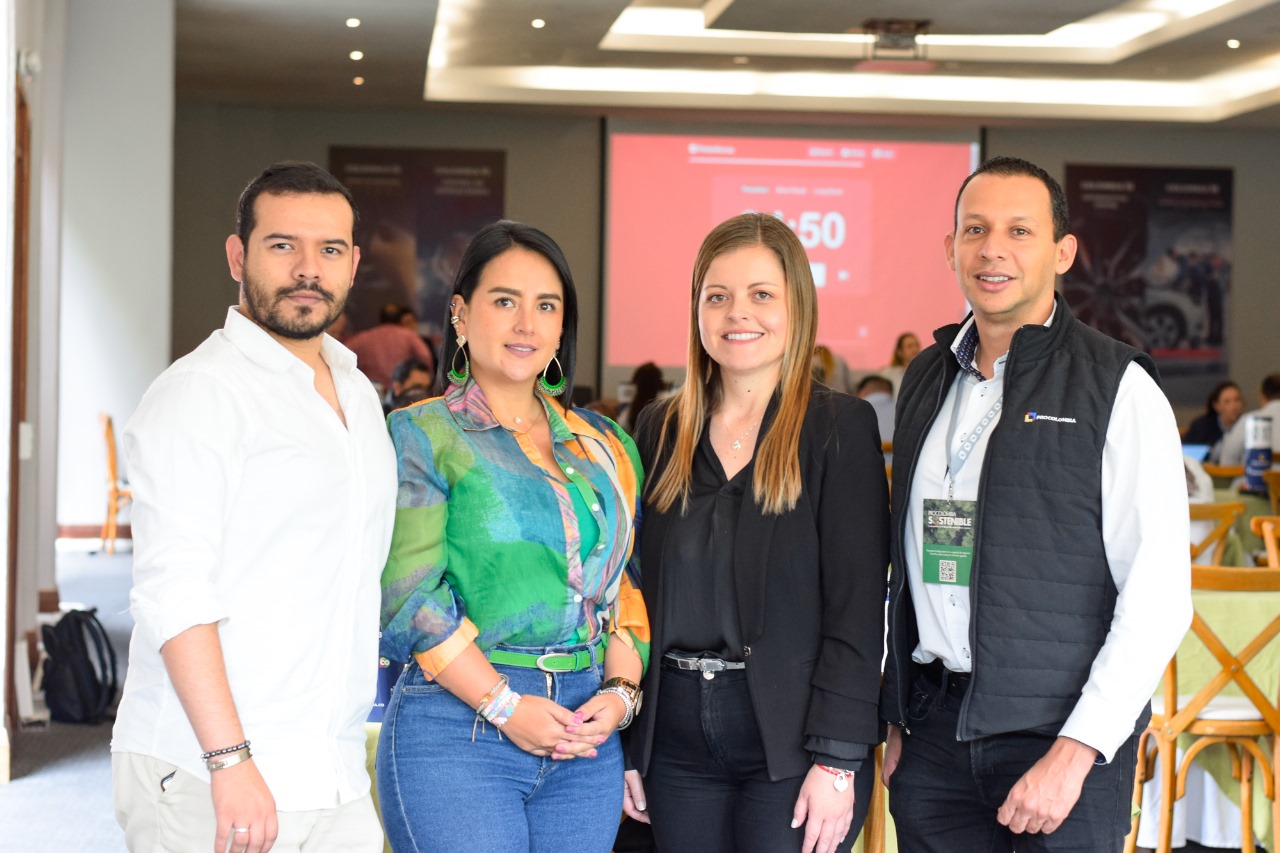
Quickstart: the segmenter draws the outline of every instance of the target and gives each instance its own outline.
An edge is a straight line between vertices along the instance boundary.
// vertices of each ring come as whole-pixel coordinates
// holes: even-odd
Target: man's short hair
[[[1261,385],[1261,394],[1269,401],[1280,400],[1280,373],[1272,373],[1264,378]]]
[[[402,317],[408,309],[398,303],[392,302],[388,302],[383,305],[379,312],[379,324],[399,324]]]
[[[271,195],[306,194],[336,194],[342,196],[350,205],[353,216],[353,237],[359,222],[359,211],[349,190],[331,174],[313,163],[305,161],[282,161],[268,167],[248,184],[240,196],[237,209],[236,233],[245,247],[256,223],[254,206],[258,196],[264,193]]]
[[[420,371],[430,376],[434,375],[432,368],[416,358],[409,358],[396,365],[390,376],[390,380],[393,385],[399,385],[406,381],[409,375],[415,371]]]
[[[1046,171],[1024,159],[1002,156],[988,159],[964,180],[957,194],[953,216],[953,228],[958,229],[958,210],[961,195],[971,180],[981,174],[989,174],[1001,177],[1027,176],[1041,181],[1049,192],[1055,242],[1060,241],[1069,231],[1069,214],[1066,196],[1060,184]]]
[[[878,391],[886,393],[892,394],[893,390],[893,386],[890,380],[883,376],[876,374],[870,374],[862,378],[858,383],[856,387],[856,395],[860,397],[866,392],[874,392]]]

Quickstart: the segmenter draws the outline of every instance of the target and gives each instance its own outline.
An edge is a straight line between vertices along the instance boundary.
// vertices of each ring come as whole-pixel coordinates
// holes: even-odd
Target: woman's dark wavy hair
[[[484,270],[490,262],[510,249],[518,247],[537,253],[550,262],[559,277],[563,290],[563,322],[560,346],[557,355],[565,377],[566,387],[560,398],[568,408],[572,399],[576,352],[576,336],[578,321],[578,307],[575,287],[567,260],[557,243],[549,236],[533,226],[509,220],[501,220],[484,227],[474,235],[467,246],[459,264],[449,301],[453,295],[460,295],[465,303],[469,304]],[[444,332],[437,369],[435,394],[443,394],[449,386],[448,374],[458,348],[456,336],[450,323],[452,311],[447,303],[442,326]]]

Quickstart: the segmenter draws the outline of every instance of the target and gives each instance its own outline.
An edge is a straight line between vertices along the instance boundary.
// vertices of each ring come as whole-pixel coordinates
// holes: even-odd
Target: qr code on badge
[[[957,582],[957,561],[953,560],[939,560],[939,581],[946,583],[953,583]]]

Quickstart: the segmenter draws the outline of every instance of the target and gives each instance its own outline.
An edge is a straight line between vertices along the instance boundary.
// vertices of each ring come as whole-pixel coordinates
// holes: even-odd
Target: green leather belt
[[[556,652],[540,654],[515,652],[496,648],[489,652],[487,657],[491,663],[505,665],[537,669],[553,673],[576,672],[587,669],[593,665],[593,649],[589,648],[571,652]]]

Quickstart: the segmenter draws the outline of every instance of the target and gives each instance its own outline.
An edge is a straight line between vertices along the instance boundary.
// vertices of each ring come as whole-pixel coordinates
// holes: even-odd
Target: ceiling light
[[[735,64],[741,65],[749,63],[749,58],[745,56],[735,56],[732,61]]]
[[[348,28],[356,28],[360,26],[361,22],[359,18],[347,18],[345,23]]]
[[[1235,39],[1229,39],[1226,44],[1229,49],[1238,49],[1241,44],[1239,40]]]
[[[546,26],[546,21],[540,18],[536,18],[531,21],[531,26],[536,29],[540,29]]]
[[[354,50],[350,52],[349,57],[351,60],[358,61],[363,59],[364,55],[362,51],[358,50]]]
[[[353,84],[357,86],[362,86],[365,82],[365,78],[361,76],[356,76],[353,80]]]

